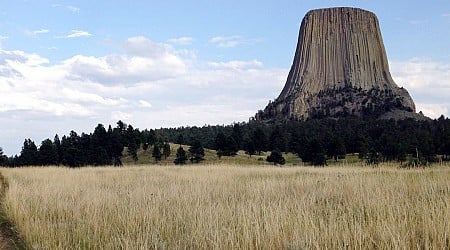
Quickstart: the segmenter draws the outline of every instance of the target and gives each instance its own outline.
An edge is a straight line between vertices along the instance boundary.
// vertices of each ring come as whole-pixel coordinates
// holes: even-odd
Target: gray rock
[[[256,119],[269,119],[278,117],[302,120],[319,117],[339,117],[349,115],[363,116],[370,114],[380,116],[385,113],[397,113],[393,110],[415,113],[415,105],[407,90],[396,85],[391,76],[378,21],[376,15],[368,11],[356,8],[328,8],[309,11],[303,19],[300,29],[298,41],[293,64],[291,68],[285,85],[279,97],[256,115]]]

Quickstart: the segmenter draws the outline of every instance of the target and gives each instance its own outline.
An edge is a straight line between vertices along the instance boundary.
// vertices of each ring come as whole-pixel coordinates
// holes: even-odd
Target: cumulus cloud
[[[179,45],[186,45],[193,44],[191,43],[195,40],[191,37],[181,37],[177,38],[172,38],[168,40],[169,43]]]
[[[418,111],[423,110],[424,114],[433,118],[439,117],[442,114],[449,117],[450,103],[450,64],[434,61],[430,59],[420,58],[415,58],[405,61],[398,61],[390,62],[391,69],[394,80],[398,85],[403,86],[409,91],[416,103],[416,108]]]
[[[247,39],[241,36],[237,35],[234,35],[230,36],[217,36],[213,37],[208,41],[211,43],[215,45],[220,48],[231,48],[236,47],[240,45],[246,45],[253,44],[259,41],[257,40],[259,39]]]
[[[121,84],[130,85],[142,82],[154,81],[171,78],[181,75],[187,71],[187,66],[183,59],[178,56],[167,46],[155,43],[144,37],[131,37],[124,44],[124,49],[126,53],[122,55],[111,55],[102,57],[98,57],[77,55],[63,62],[68,74],[68,77],[74,80],[84,80],[106,84]]]
[[[215,124],[226,124],[235,121],[245,121],[277,95],[285,80],[287,69],[264,69],[258,60],[222,62],[207,64],[197,61],[187,54],[166,44],[156,43],[145,37],[132,37],[123,42],[123,53],[98,57],[85,55],[77,55],[55,64],[50,64],[48,59],[39,55],[22,51],[10,51],[0,50],[0,91],[3,95],[0,99],[0,121],[6,122],[16,128],[5,134],[0,134],[1,145],[8,154],[17,153],[24,138],[30,137],[38,142],[57,133],[67,134],[71,130],[88,132],[99,123],[114,124],[120,119],[141,128],[149,128],[173,126]],[[34,125],[32,130],[28,127],[31,121]]]

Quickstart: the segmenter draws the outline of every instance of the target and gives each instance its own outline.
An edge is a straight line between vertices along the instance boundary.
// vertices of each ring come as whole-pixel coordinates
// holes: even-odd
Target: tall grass
[[[9,189],[5,198],[4,209],[11,220],[15,223],[28,245],[33,248],[68,249],[86,248],[97,249],[175,249],[186,248],[219,249],[250,248],[269,249],[375,248],[390,249],[394,248],[409,249],[423,248],[450,249],[450,168],[444,167],[422,170],[400,170],[393,168],[332,167],[321,169],[299,167],[291,168],[218,166],[162,167],[149,166],[118,168],[85,168],[81,169],[49,168],[6,169],[0,171],[9,180]]]

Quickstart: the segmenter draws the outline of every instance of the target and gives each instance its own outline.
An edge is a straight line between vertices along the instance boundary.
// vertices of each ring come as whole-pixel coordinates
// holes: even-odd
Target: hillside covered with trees
[[[370,164],[382,161],[413,161],[419,164],[425,164],[429,162],[450,160],[450,120],[442,116],[438,119],[418,121],[412,119],[398,120],[364,120],[354,117],[338,119],[313,119],[306,121],[279,121],[265,122],[252,120],[246,123],[237,123],[230,125],[149,129],[142,130],[118,121],[115,127],[98,124],[92,133],[77,133],[73,130],[67,135],[44,140],[38,145],[30,139],[26,139],[19,155],[6,157],[0,149],[0,165],[12,167],[36,165],[62,165],[71,167],[109,165],[122,165],[121,159],[125,151],[137,161],[138,151],[152,149],[151,156],[157,161],[170,151],[169,141],[180,145],[195,145],[194,149],[184,149],[180,146],[178,163],[184,164],[189,160],[194,163],[202,161],[203,148],[216,150],[218,158],[225,156],[234,156],[240,150],[244,150],[249,156],[272,150],[274,159],[280,158],[278,152],[290,152],[299,156],[303,162],[314,165],[325,165],[327,160],[338,160],[351,153],[358,154],[360,158]]]

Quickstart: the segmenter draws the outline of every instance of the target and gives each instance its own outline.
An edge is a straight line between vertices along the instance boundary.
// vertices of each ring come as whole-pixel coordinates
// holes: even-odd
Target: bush
[[[281,153],[282,152],[275,150],[277,151],[272,151],[270,155],[266,158],[266,161],[275,164],[273,165],[281,164],[279,165],[283,165],[285,164],[285,160]]]

